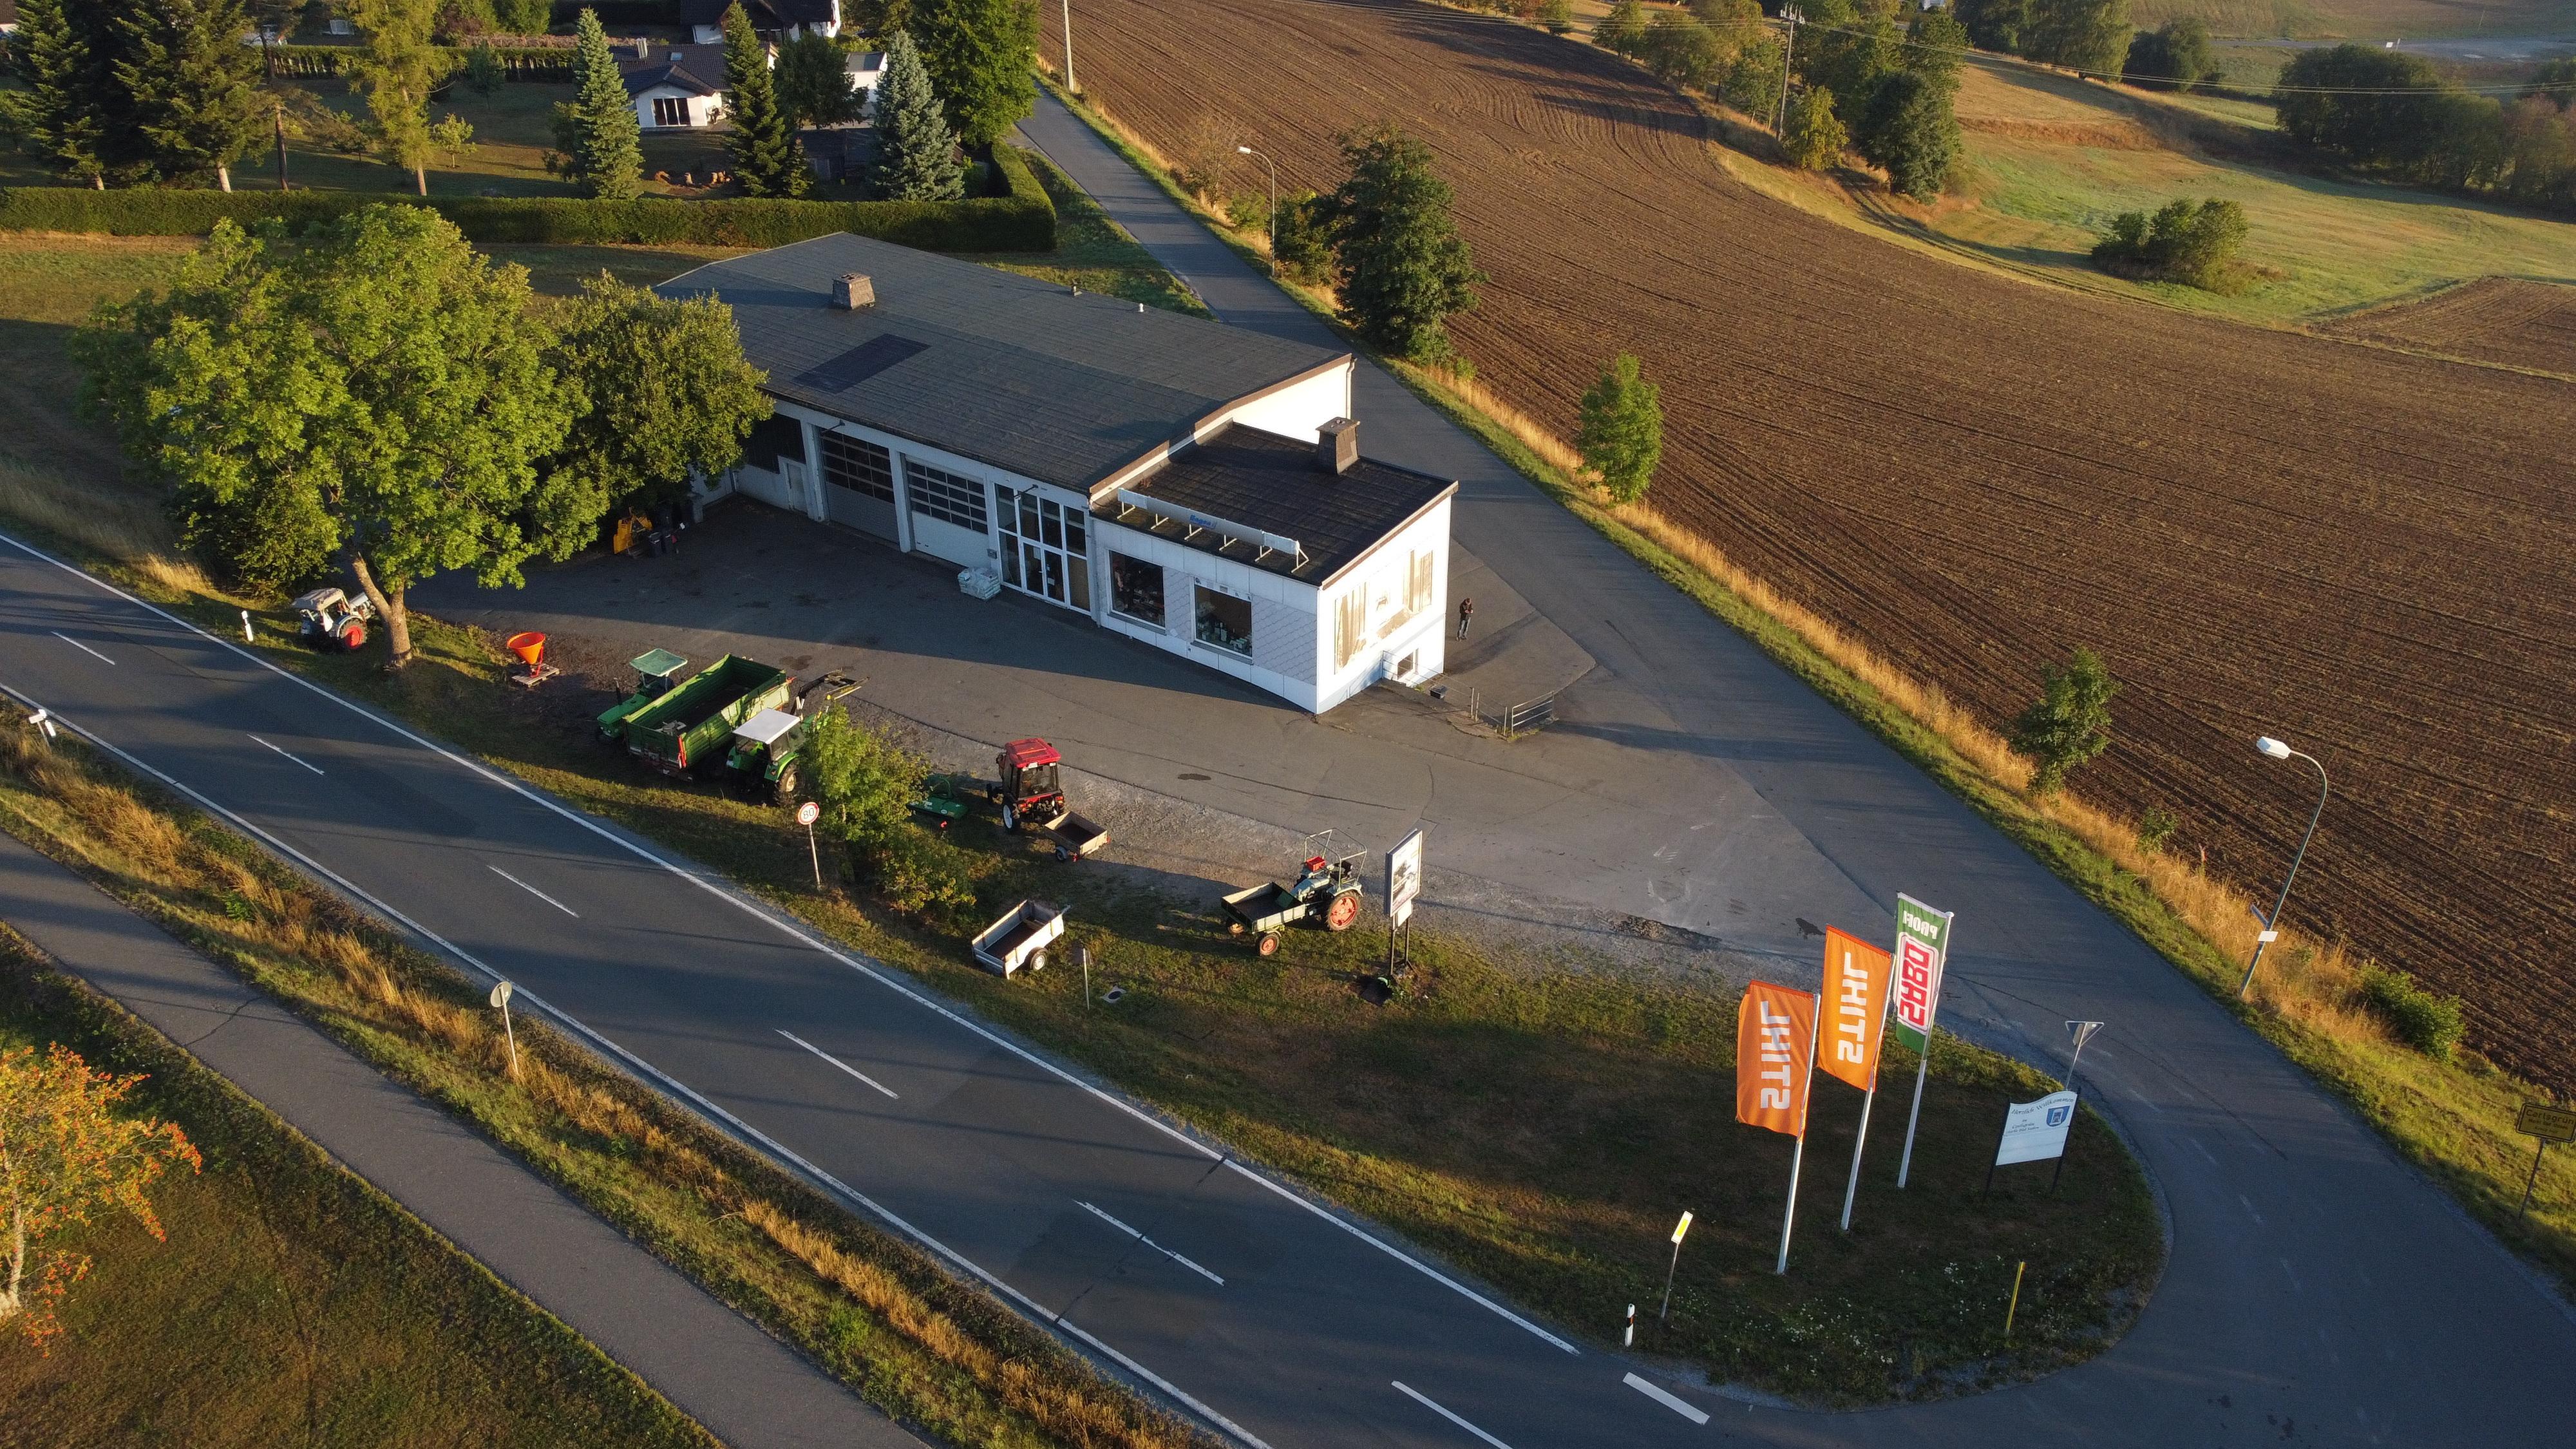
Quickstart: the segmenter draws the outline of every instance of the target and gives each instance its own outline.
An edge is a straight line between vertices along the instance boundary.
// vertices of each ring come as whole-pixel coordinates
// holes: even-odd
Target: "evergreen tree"
[[[808,30],[781,43],[773,73],[780,104],[792,126],[824,126],[858,119],[858,101],[850,79],[845,51],[831,38]]]
[[[885,68],[877,90],[875,126],[881,141],[875,183],[877,195],[890,200],[948,200],[963,195],[963,167],[955,134],[950,128],[916,46],[907,33],[895,30],[885,40]]]
[[[780,109],[766,50],[740,3],[729,6],[723,18],[726,82],[726,107],[731,128],[724,142],[745,195],[756,197],[792,198],[804,195],[812,180],[799,143],[794,139],[787,115]]]
[[[1834,92],[1837,109],[1846,115],[1858,115],[1881,78],[1904,64],[1902,36],[1894,21],[1892,5],[1886,0],[1805,0],[1800,7],[1807,23],[1801,27],[1795,57],[1798,77],[1811,86],[1822,86]]]
[[[2098,656],[2080,645],[2074,649],[2067,666],[2042,665],[2043,694],[2017,718],[2010,744],[2014,752],[2034,761],[2033,792],[2043,795],[2055,793],[2072,770],[2103,753],[2111,739],[2112,721],[2109,704],[2120,688]]]
[[[1587,467],[1599,477],[1605,490],[1619,503],[1631,503],[1645,495],[1660,460],[1662,419],[1657,385],[1643,379],[1639,358],[1622,352],[1581,399],[1576,447]]]
[[[1920,11],[1907,28],[1908,45],[1900,56],[1903,67],[1954,88],[1970,41],[1966,27],[1946,9]]]
[[[367,41],[357,56],[357,73],[387,157],[395,164],[413,172],[418,194],[427,196],[426,168],[436,147],[426,112],[431,91],[447,72],[448,58],[431,40],[438,12],[438,0],[345,0],[351,17]]]
[[[160,0],[157,4],[131,6],[114,19],[123,41],[113,72],[131,104],[136,136],[153,172],[162,179],[198,178],[211,171],[224,191],[231,191],[230,165],[263,139],[271,111],[258,89],[259,54],[240,42],[250,23],[242,0]]]
[[[1032,0],[915,0],[910,27],[935,90],[963,145],[982,148],[1002,138],[1034,111],[1037,20]]]
[[[0,93],[0,113],[11,131],[58,173],[103,187],[108,166],[108,128],[101,102],[107,90],[101,83],[111,63],[103,53],[95,23],[99,10],[78,0],[19,0],[17,30],[10,40],[10,62],[24,88]]]
[[[2129,20],[2129,0],[2031,0],[2028,20],[2021,32],[2021,53],[2030,59],[2108,77],[2119,74],[2133,33]]]
[[[1452,356],[1444,320],[1475,305],[1474,287],[1483,280],[1450,215],[1452,189],[1433,172],[1431,152],[1421,142],[1389,124],[1372,131],[1348,133],[1340,139],[1349,179],[1318,208],[1332,235],[1340,278],[1341,315],[1372,346],[1419,362],[1440,362]]]
[[[1856,141],[1863,156],[1887,171],[1891,189],[1916,201],[1930,201],[1939,195],[1960,152],[1961,140],[1949,87],[1916,71],[1900,71],[1883,78],[1870,96]]]
[[[1810,85],[1791,99],[1781,141],[1791,163],[1801,169],[1820,172],[1835,163],[1849,143],[1848,129],[1835,113],[1832,91]]]
[[[634,100],[626,92],[616,60],[594,10],[585,7],[576,22],[575,98],[556,107],[556,139],[568,175],[588,196],[604,199],[628,199],[640,194],[643,161]]]

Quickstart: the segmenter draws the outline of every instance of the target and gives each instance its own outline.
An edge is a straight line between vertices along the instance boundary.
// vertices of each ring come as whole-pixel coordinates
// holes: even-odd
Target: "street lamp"
[[[2278,925],[2298,869],[2319,822],[2330,790],[2325,768],[2315,757],[2294,749],[2281,740],[2266,736],[2256,739],[2255,748],[2261,755],[2275,760],[2304,759],[2316,769],[2320,779],[2320,796],[2309,826],[2294,857],[2272,913],[2267,918],[2258,916],[2264,928],[2258,937],[2257,946],[2239,988],[2240,1000],[2246,995],[2267,945],[2278,936]]]
[[[1279,276],[1279,262],[1276,254],[1277,182],[1275,165],[1267,155],[1247,145],[1237,145],[1238,153],[1257,157],[1262,160],[1269,169],[1270,185],[1270,206],[1268,232],[1271,265],[1274,277]]]

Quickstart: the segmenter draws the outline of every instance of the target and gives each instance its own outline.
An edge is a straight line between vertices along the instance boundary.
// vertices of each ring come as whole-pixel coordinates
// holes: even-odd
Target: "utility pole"
[[[1066,90],[1078,96],[1080,91],[1074,68],[1073,41],[1070,16],[1070,0],[1062,0],[1063,34],[1063,44]]]
[[[1788,25],[1787,39],[1784,48],[1783,79],[1782,93],[1776,105],[1774,132],[1776,140],[1783,135],[1785,124],[1785,112],[1789,91],[1796,29],[1802,18],[1801,12],[1795,6],[1784,6],[1782,14]]]
[[[281,194],[289,189],[288,161],[286,137],[283,125],[282,100],[273,101],[274,111],[275,139],[278,188]]]

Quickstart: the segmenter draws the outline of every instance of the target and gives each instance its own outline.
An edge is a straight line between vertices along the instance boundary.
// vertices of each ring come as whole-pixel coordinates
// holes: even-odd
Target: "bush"
[[[1005,195],[946,202],[830,202],[739,199],[695,202],[650,197],[628,201],[553,198],[417,197],[406,193],[240,192],[176,189],[93,190],[75,187],[14,187],[0,193],[0,231],[45,231],[123,235],[205,235],[220,218],[249,223],[275,217],[295,228],[384,202],[432,206],[479,243],[698,245],[768,247],[844,231],[929,250],[957,252],[1055,250],[1055,208],[1016,149],[995,147],[995,172]]]
[[[2179,819],[2173,812],[2161,806],[2148,808],[2138,819],[2136,831],[2136,845],[2141,852],[2150,855],[2160,854],[2179,828]]]
[[[2123,79],[2132,84],[2186,92],[2198,85],[2215,83],[2223,79],[2223,72],[2215,62],[2206,22],[2189,16],[2170,20],[2155,31],[2139,31],[2132,40],[2123,69]]]
[[[2196,203],[2187,199],[2172,201],[2154,213],[2130,212],[2116,216],[2091,255],[2104,270],[2135,279],[2171,281],[2211,291],[2229,291],[2234,284],[2234,259],[2249,229],[2242,207],[2234,201],[2211,198]]]
[[[2459,998],[2439,996],[2421,987],[2405,972],[2366,966],[2362,974],[2361,999],[2385,1020],[2403,1043],[2437,1060],[2448,1061],[2466,1032]]]
[[[966,931],[981,925],[965,854],[945,839],[911,827],[889,839],[877,851],[871,864],[874,890],[889,908],[933,930]]]
[[[1820,171],[1834,164],[1848,143],[1848,131],[1834,112],[1832,91],[1812,86],[1791,99],[1781,141],[1791,163],[1803,170]]]
[[[1571,33],[1575,27],[1570,0],[1543,0],[1537,11],[1537,19],[1551,34],[1562,35]]]
[[[2110,742],[2112,725],[2109,703],[2120,687],[2097,654],[2078,645],[2066,666],[2043,665],[2043,694],[2017,718],[2010,742],[2011,750],[2035,763],[2032,791],[2043,796],[2055,793],[2073,769],[2100,755]]]
[[[1311,190],[1280,197],[1274,221],[1274,259],[1285,274],[1310,285],[1321,282],[1329,273],[1332,259],[1331,243],[1327,229],[1317,213],[1319,198]]]

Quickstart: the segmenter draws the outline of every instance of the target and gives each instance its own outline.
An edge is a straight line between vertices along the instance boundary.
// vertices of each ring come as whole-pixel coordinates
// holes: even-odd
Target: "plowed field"
[[[2341,320],[2327,330],[2343,335],[2426,349],[2458,357],[2565,374],[2576,373],[2576,287],[2492,277],[2446,292],[2425,301],[2369,311]]]
[[[1578,394],[1614,350],[1636,350],[1662,385],[1669,438],[1657,499],[1742,561],[2001,723],[2033,694],[2038,662],[2089,642],[2124,681],[2117,745],[2080,783],[2110,804],[2175,810],[2183,844],[2250,886],[2277,881],[2314,795],[2304,767],[2261,761],[2250,738],[2277,732],[2327,760],[2338,790],[2292,916],[2469,999],[2477,1044],[2522,1070],[2574,1089],[2576,769],[2568,717],[2576,659],[2576,388],[2566,383],[2251,328],[2020,284],[1915,255],[1770,202],[1727,178],[1687,105],[1623,62],[1534,31],[1389,0],[1092,0],[1078,58],[1085,86],[1167,151],[1216,122],[1277,157],[1284,184],[1332,185],[1334,130],[1389,116],[1426,138],[1458,192],[1460,221],[1492,283],[1454,331],[1484,380],[1570,435]]]

